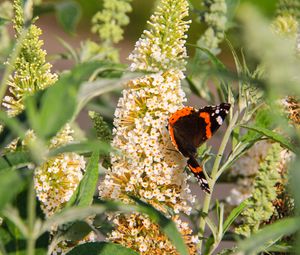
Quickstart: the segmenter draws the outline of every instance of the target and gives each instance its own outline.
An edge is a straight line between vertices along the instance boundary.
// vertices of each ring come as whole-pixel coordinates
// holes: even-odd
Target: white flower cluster
[[[134,80],[128,84],[129,88],[123,91],[123,97],[119,100],[118,107],[115,114],[115,124],[113,146],[121,151],[122,155],[112,155],[112,170],[107,174],[103,183],[100,187],[100,196],[103,197],[116,199],[121,198],[127,201],[127,197],[123,193],[130,192],[148,201],[159,209],[163,209],[162,203],[174,208],[175,212],[183,211],[189,213],[191,209],[187,201],[194,202],[194,197],[190,195],[190,190],[186,182],[187,177],[183,170],[186,163],[182,159],[178,152],[175,152],[170,140],[166,124],[171,113],[182,107],[182,103],[185,99],[184,94],[180,87],[180,81],[183,77],[182,71],[170,71],[168,72],[155,74],[142,78]]]
[[[143,34],[135,46],[135,49],[129,57],[129,60],[133,62],[130,67],[132,71],[139,70],[144,70],[154,72],[173,69],[174,68],[183,70],[185,65],[186,51],[184,45],[186,41],[186,37],[185,33],[188,29],[190,21],[184,21],[183,19],[188,16],[188,4],[186,0],[163,0],[155,13],[150,18],[148,22],[150,29],[149,31],[145,30]],[[171,13],[174,15],[167,15]]]
[[[126,215],[114,219],[114,224],[118,226],[116,230],[111,233],[109,240],[115,242],[119,243],[125,246],[135,245],[130,248],[135,248],[141,254],[146,255],[159,254],[178,255],[178,253],[168,238],[164,234],[160,232],[159,226],[151,222],[147,216],[141,215],[137,213],[132,213],[134,214]],[[173,219],[181,233],[189,250],[189,254],[196,254],[196,245],[199,241],[199,239],[191,234],[192,232],[187,223],[181,221],[178,217],[174,217]]]
[[[137,43],[134,51],[129,58],[132,62],[131,69],[152,71],[157,73],[130,81],[123,93],[123,97],[119,100],[117,109],[115,113],[113,146],[118,149],[120,153],[111,155],[112,168],[108,172],[104,180],[99,187],[99,195],[103,198],[121,200],[127,203],[131,202],[128,194],[138,197],[145,201],[164,213],[168,214],[168,208],[173,209],[175,213],[185,212],[189,214],[191,210],[190,204],[196,199],[191,195],[187,180],[187,175],[183,172],[186,162],[174,148],[171,142],[167,128],[168,119],[170,115],[183,106],[185,95],[180,86],[181,81],[184,77],[183,72],[185,63],[186,51],[184,46],[188,21],[181,20],[188,15],[188,4],[186,0],[162,0],[157,12],[151,17],[150,30],[145,32]],[[151,223],[147,217],[138,213],[127,215],[118,215],[114,217],[115,229],[110,236],[110,240],[122,244],[139,252],[144,255],[157,254],[178,254],[176,250],[171,244],[156,224]],[[198,239],[192,237],[190,228],[184,222],[177,226],[184,236],[186,243],[189,247],[190,254],[196,254],[196,247],[195,243]]]
[[[41,203],[41,206],[43,211],[47,217],[60,210],[71,197],[83,177],[83,171],[84,173],[86,163],[84,157],[74,153],[64,153],[49,159],[40,166],[35,169],[34,177],[36,194]],[[54,148],[69,143],[73,141],[72,130],[68,124],[67,126],[53,138],[50,143],[49,148]]]
[[[69,200],[74,192],[83,176],[83,172],[85,168],[85,161],[83,157],[75,153],[64,153],[54,158],[49,160],[35,170],[35,188],[38,198],[41,202],[42,208],[46,216],[50,216],[57,211],[62,208],[65,203]]]

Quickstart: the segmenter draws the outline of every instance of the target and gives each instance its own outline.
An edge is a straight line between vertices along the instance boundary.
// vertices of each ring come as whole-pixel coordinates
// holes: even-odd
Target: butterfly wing
[[[206,140],[210,138],[219,128],[223,123],[228,113],[231,106],[230,104],[226,103],[222,103],[222,104],[215,106],[207,106],[200,109],[199,110],[199,116],[200,118],[204,119],[206,126],[205,134],[206,138]]]
[[[187,165],[188,167],[194,175],[198,181],[200,185],[200,186],[205,192],[210,194],[210,188],[208,184],[208,182],[203,171],[203,168],[202,168],[194,157],[190,157],[187,162]]]
[[[177,149],[184,156],[188,158],[187,164],[192,173],[193,173],[199,182],[201,187],[205,192],[210,193],[210,189],[202,168],[195,158],[197,148],[213,135],[223,123],[230,109],[230,104],[223,103],[217,106],[207,106],[198,110],[198,111],[191,107],[186,107],[176,112],[170,117],[168,126],[170,135],[172,142]]]
[[[190,107],[186,107],[178,111],[170,117],[169,124],[169,130],[172,142],[177,149],[186,157],[190,157],[195,155],[198,147],[205,141],[205,123],[203,119],[199,118],[197,111]],[[190,110],[188,113],[185,108],[189,108]],[[172,122],[172,116],[176,120]]]

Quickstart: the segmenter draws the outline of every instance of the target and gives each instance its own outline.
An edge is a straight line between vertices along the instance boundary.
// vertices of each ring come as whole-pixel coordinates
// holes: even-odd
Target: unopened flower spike
[[[93,122],[94,128],[96,131],[96,135],[98,140],[103,142],[110,143],[112,139],[112,135],[111,130],[107,123],[106,123],[101,115],[93,111],[89,111],[89,115]],[[102,159],[102,165],[106,168],[110,167],[111,166],[110,159],[109,155],[106,154],[102,155],[104,154],[100,155]]]
[[[206,48],[215,53],[218,53],[219,49],[218,48],[219,44],[223,41],[226,28],[227,16],[227,5],[225,0],[205,0],[204,2],[208,9],[205,13],[203,19],[205,23],[206,23],[208,27],[198,41],[196,45]]]
[[[246,201],[246,209],[242,213],[243,221],[242,225],[235,229],[235,232],[248,237],[254,232],[258,231],[259,227],[270,219],[273,214],[275,210],[273,203],[276,199],[277,195],[275,186],[280,180],[280,175],[278,171],[280,164],[280,153],[282,150],[281,146],[275,142],[270,148],[267,153],[265,160],[260,164],[258,172],[255,179],[253,190],[250,197]]]
[[[272,29],[273,27],[274,32],[282,36],[286,36],[294,38],[296,38],[299,26],[300,12],[300,2],[297,0],[279,0],[277,4],[276,18],[274,20],[272,24]]]
[[[132,0],[103,0],[103,9],[95,14],[92,19],[92,32],[98,35],[100,40],[99,44],[89,41],[86,42],[85,45],[91,52],[90,53],[96,54],[101,59],[108,60],[114,62],[119,62],[119,53],[118,49],[113,46],[120,42],[123,38],[123,27],[129,24],[129,18],[127,13],[131,12],[132,8],[130,4]],[[91,58],[90,54],[86,54]],[[82,49],[86,51],[88,49]]]
[[[25,96],[34,94],[36,91],[45,89],[55,83],[57,79],[57,75],[50,72],[52,65],[46,62],[46,51],[42,50],[43,41],[38,38],[43,33],[36,25],[32,24],[29,28],[26,37],[23,42],[20,53],[15,62],[13,74],[8,78],[9,94],[3,100],[2,105],[6,108],[9,115],[11,116],[15,116],[24,110],[24,103],[23,101]],[[15,13],[13,21],[15,32],[16,30],[16,39],[19,40],[24,24],[24,14],[21,0],[15,0],[13,5]]]
[[[188,14],[186,3],[187,2],[182,0],[176,1],[168,0],[170,1],[162,1],[162,4],[158,7],[156,12],[150,18],[148,22],[150,29],[144,31],[141,37],[136,44],[135,48],[129,58],[132,63],[130,67],[132,71],[139,70],[143,70],[153,72],[163,71],[173,69],[185,70],[185,60],[187,56],[185,47],[184,46],[187,37],[185,34],[189,26],[190,21],[183,20]],[[168,13],[174,13],[174,16],[166,15]]]

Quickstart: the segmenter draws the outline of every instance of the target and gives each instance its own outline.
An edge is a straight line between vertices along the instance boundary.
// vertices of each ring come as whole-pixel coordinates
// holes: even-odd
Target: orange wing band
[[[205,112],[201,112],[199,116],[204,119],[205,123],[207,124],[206,129],[206,135],[207,139],[211,138],[212,134],[211,129],[211,125],[210,116],[209,114]]]
[[[195,111],[193,107],[185,107],[182,109],[177,111],[170,116],[169,121],[169,125],[174,125],[177,121],[179,118],[189,115],[194,111]]]

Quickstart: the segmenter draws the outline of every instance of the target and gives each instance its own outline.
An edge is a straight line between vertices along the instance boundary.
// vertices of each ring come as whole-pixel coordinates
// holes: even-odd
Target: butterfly
[[[202,168],[196,160],[197,148],[213,136],[213,135],[223,123],[228,113],[231,106],[229,103],[221,103],[220,105],[212,106],[206,106],[198,110],[192,107],[185,107],[179,110],[178,110],[169,117],[168,124],[169,135],[174,146],[183,156],[187,158],[187,165],[199,182],[201,187],[205,192],[210,193],[209,185]]]

